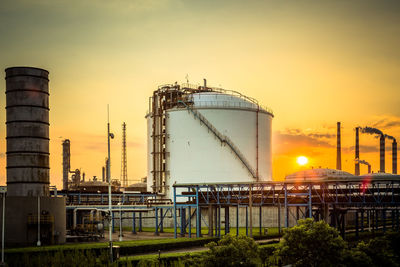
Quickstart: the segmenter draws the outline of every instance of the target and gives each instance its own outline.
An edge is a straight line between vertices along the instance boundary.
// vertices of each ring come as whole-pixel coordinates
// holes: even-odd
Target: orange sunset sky
[[[51,183],[62,187],[62,152],[61,141],[66,138],[71,140],[71,168],[82,168],[87,177],[100,176],[106,153],[106,106],[110,105],[111,127],[116,137],[112,142],[112,178],[120,178],[121,124],[127,122],[128,154],[128,176],[131,184],[146,175],[146,122],[144,117],[148,107],[148,98],[158,86],[165,83],[184,82],[186,74],[192,84],[200,83],[206,77],[209,85],[235,90],[257,99],[274,111],[273,128],[273,176],[275,180],[283,179],[285,175],[304,168],[323,166],[336,168],[336,121],[342,121],[343,170],[354,172],[354,126],[374,126],[390,135],[400,139],[400,1],[305,1],[248,1],[228,0],[224,1],[156,0],[74,0],[67,1],[47,0],[1,0],[0,5],[0,69],[13,66],[33,66],[50,70],[50,145]],[[379,169],[378,138],[361,134],[361,159],[371,162],[373,172]],[[5,93],[0,103],[0,183],[5,184]],[[391,171],[391,143],[387,141],[386,170]],[[308,166],[301,167],[295,162],[299,155],[308,156]],[[361,173],[367,172],[366,166],[361,166]],[[0,87],[5,92],[5,79]]]

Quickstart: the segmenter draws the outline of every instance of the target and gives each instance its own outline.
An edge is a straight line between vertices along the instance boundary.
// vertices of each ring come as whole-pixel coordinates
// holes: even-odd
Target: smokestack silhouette
[[[355,175],[360,175],[360,171],[359,156],[359,131],[360,127],[356,127],[355,130],[356,130],[355,151]]]
[[[393,141],[392,144],[392,172],[393,174],[397,174],[397,143],[396,139],[392,136],[388,135],[385,135],[385,138],[387,138]]]
[[[386,137],[390,138],[391,136],[384,135],[383,132],[378,129],[371,127],[365,127],[361,129],[363,133],[375,134],[380,136],[380,172],[383,173],[385,172],[385,139]]]
[[[382,134],[380,138],[380,171],[381,173],[385,173],[385,135]]]
[[[341,123],[339,122],[337,122],[337,155],[336,168],[337,170],[341,170],[341,128]]]
[[[363,160],[358,160],[358,163],[367,165],[368,167],[368,174],[372,173],[371,172],[371,165],[367,162]]]

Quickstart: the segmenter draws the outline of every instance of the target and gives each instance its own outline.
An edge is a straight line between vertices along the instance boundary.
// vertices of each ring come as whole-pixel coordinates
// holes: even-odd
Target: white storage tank
[[[245,96],[237,92],[203,86],[197,87],[186,84],[181,86],[176,84],[161,86],[150,99],[150,111],[147,115],[148,135],[148,170],[147,189],[151,192],[156,192],[163,195],[167,198],[173,198],[173,190],[171,186],[175,183],[223,183],[267,181],[272,180],[271,157],[271,124],[273,116],[272,112],[266,108],[260,106],[256,100]]]

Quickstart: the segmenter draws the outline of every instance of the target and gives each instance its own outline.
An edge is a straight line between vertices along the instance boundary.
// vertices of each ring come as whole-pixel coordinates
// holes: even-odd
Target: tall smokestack
[[[341,123],[339,122],[337,122],[337,155],[336,168],[337,170],[341,170],[341,128]]]
[[[385,173],[385,136],[382,134],[380,137],[380,171],[381,173]]]
[[[359,131],[360,127],[356,127],[356,131],[355,150],[355,175],[359,176],[360,175],[360,171],[359,154]]]
[[[68,181],[70,170],[70,141],[69,139],[65,139],[62,144],[63,150],[63,190],[68,190]]]
[[[102,182],[105,182],[105,166],[103,166],[102,169]]]
[[[392,172],[393,174],[397,174],[397,143],[395,139],[394,138],[392,145]]]

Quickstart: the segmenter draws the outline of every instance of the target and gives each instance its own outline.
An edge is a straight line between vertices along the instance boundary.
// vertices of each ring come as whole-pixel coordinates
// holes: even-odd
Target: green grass
[[[80,249],[90,249],[103,248],[107,248],[109,244],[108,242],[102,242],[98,243],[73,244],[56,245],[39,247],[33,247],[15,248],[5,249],[5,253],[15,253],[36,252],[43,252],[59,250]],[[195,240],[204,240],[208,239],[207,237],[199,238],[188,238],[180,238],[176,239],[172,238],[154,239],[144,240],[138,240],[117,242],[113,242],[114,245],[122,247],[130,247],[159,244],[169,244],[182,243],[189,242]]]
[[[268,232],[266,237],[279,237],[279,228],[277,227],[268,227]],[[155,232],[155,227],[143,227],[141,232]],[[253,227],[253,236],[260,236],[259,229],[258,227]],[[237,230],[236,227],[232,227],[231,226],[229,235],[236,235]],[[244,227],[240,227],[239,230],[239,235],[246,235],[246,228]],[[174,233],[174,228],[164,228],[163,231],[165,233]],[[202,227],[201,231],[202,235],[208,235],[208,228],[206,227]],[[132,228],[124,227],[123,230],[130,233]],[[196,235],[196,228],[192,228],[191,231],[192,235]],[[225,229],[221,227],[221,235],[225,235]],[[180,228],[177,228],[177,232],[179,236],[180,234]],[[262,228],[262,232],[261,236],[264,236],[264,228]],[[119,228],[115,228],[115,232],[119,232]],[[186,231],[187,231],[186,235],[187,235],[189,230],[187,227]]]

